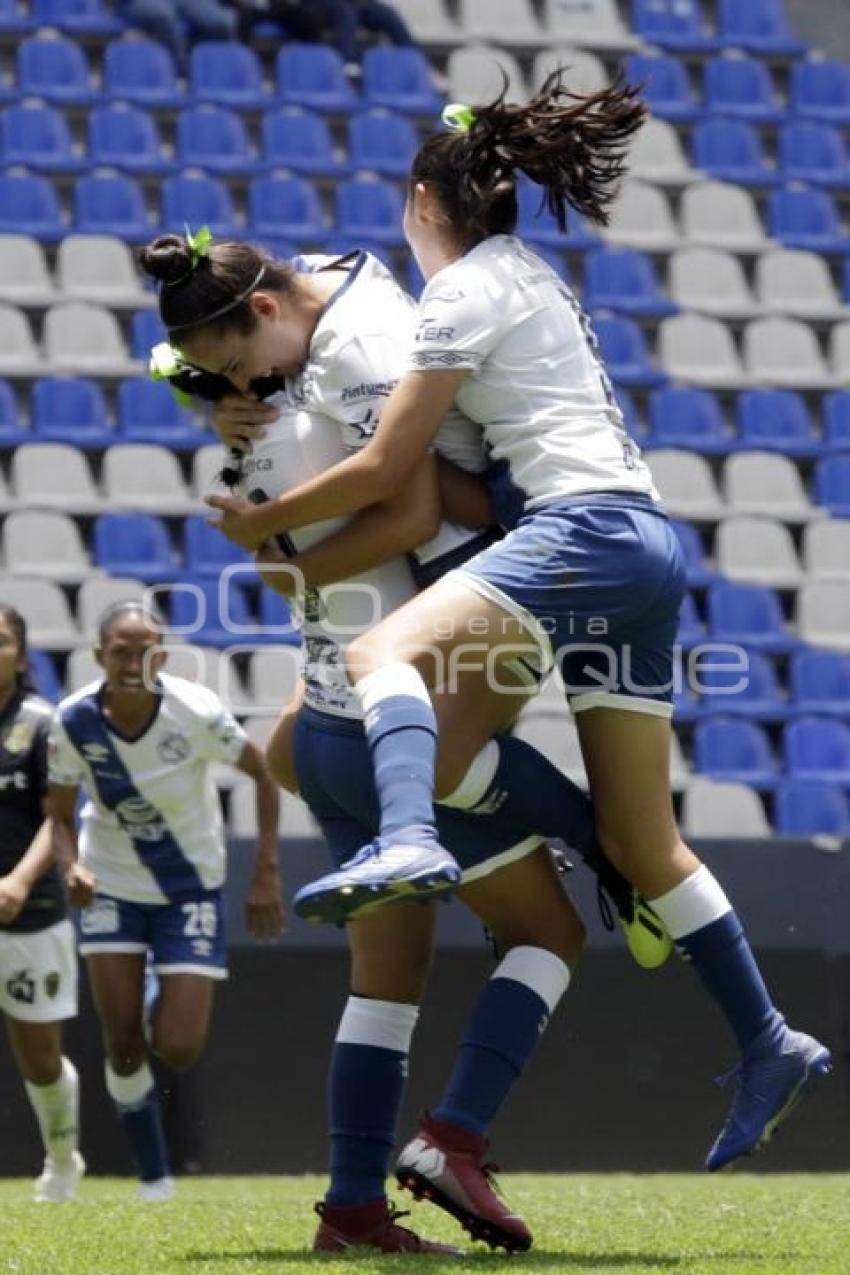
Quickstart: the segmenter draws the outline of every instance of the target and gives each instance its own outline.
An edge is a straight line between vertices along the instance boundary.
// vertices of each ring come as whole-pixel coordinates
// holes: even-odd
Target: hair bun
[[[176,283],[192,272],[192,258],[189,246],[184,238],[175,234],[166,234],[158,237],[139,251],[139,262],[145,273],[167,285]]]

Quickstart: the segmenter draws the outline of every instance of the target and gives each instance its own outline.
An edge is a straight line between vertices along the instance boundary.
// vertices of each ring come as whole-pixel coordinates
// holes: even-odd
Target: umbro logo
[[[110,755],[110,749],[102,744],[93,743],[86,743],[81,746],[81,753],[88,762],[95,763],[105,761]]]
[[[444,1153],[425,1139],[418,1137],[410,1142],[404,1152],[402,1160],[404,1169],[416,1169],[424,1176],[433,1178],[442,1174],[445,1168],[446,1160]]]

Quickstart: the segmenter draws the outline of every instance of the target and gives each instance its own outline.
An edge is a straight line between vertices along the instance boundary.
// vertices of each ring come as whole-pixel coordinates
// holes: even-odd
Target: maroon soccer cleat
[[[435,1254],[458,1257],[464,1256],[462,1250],[449,1245],[423,1239],[412,1231],[397,1224],[397,1219],[409,1215],[396,1209],[385,1200],[381,1200],[362,1205],[336,1206],[321,1202],[316,1204],[315,1209],[321,1219],[314,1241],[313,1250],[319,1252],[343,1252],[359,1248],[369,1248],[384,1252]]]
[[[416,1135],[401,1152],[396,1168],[396,1176],[401,1186],[411,1190],[415,1198],[429,1200],[453,1215],[473,1238],[483,1240],[493,1248],[502,1247],[509,1252],[529,1250],[534,1238],[521,1217],[512,1212],[498,1193],[494,1177],[495,1166],[483,1163],[488,1144],[483,1137],[450,1122],[438,1120],[426,1115],[422,1118]]]

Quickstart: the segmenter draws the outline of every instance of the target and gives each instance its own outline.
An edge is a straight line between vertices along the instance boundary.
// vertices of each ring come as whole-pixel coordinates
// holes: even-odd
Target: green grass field
[[[36,1206],[29,1203],[29,1182],[0,1182],[0,1216],[3,1224],[0,1271],[21,1275],[234,1275],[314,1272],[327,1264],[366,1275],[379,1271],[493,1269],[543,1271],[607,1275],[846,1275],[850,1272],[850,1176],[724,1176],[714,1179],[685,1176],[575,1176],[513,1175],[502,1180],[508,1198],[533,1227],[536,1242],[532,1252],[514,1258],[466,1243],[454,1221],[428,1205],[413,1205],[415,1226],[430,1237],[460,1242],[470,1253],[465,1260],[355,1256],[342,1258],[313,1256],[308,1252],[316,1220],[311,1209],[323,1186],[319,1178],[216,1178],[181,1181],[177,1201],[166,1205],[136,1205],[133,1184],[126,1180],[89,1180],[82,1188],[79,1203],[67,1206]]]

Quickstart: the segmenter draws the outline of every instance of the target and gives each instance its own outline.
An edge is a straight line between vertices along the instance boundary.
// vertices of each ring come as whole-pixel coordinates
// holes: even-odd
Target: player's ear
[[[280,306],[278,298],[271,292],[255,291],[248,300],[255,317],[276,320],[280,314]]]

